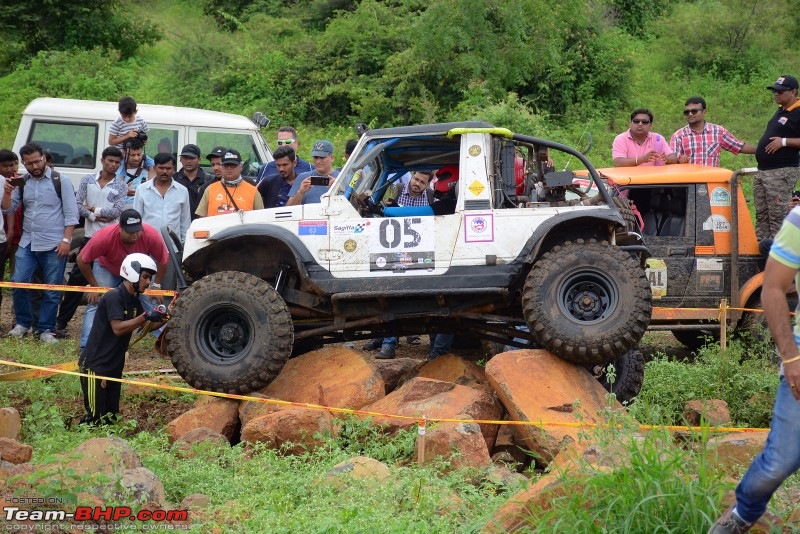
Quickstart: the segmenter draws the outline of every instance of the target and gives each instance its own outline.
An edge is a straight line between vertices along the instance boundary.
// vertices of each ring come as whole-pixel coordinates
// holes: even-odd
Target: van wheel
[[[527,277],[522,298],[524,314],[534,338],[540,345],[566,360],[579,365],[594,365],[612,362],[636,346],[648,327],[651,314],[651,291],[643,269],[632,255],[604,241],[578,239],[553,248],[542,256],[533,266]]]
[[[186,289],[174,303],[173,315],[166,337],[168,353],[178,373],[194,388],[225,393],[246,393],[263,388],[277,376],[292,352],[294,334],[291,316],[283,299],[268,283],[255,276],[241,272],[223,271],[202,278]]]

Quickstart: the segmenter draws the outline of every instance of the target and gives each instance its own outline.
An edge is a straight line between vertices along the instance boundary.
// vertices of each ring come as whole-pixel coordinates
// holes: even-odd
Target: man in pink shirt
[[[685,103],[684,115],[687,121],[687,125],[673,133],[670,142],[670,146],[677,157],[679,163],[691,163],[719,167],[721,150],[723,149],[735,154],[743,153],[748,154],[755,154],[756,147],[739,140],[723,127],[706,121],[705,117],[707,109],[705,100],[701,97],[697,96],[688,99]]]
[[[160,290],[160,283],[167,269],[169,255],[160,233],[154,227],[142,223],[141,216],[136,210],[128,209],[121,212],[119,223],[104,227],[95,233],[77,257],[77,265],[91,286],[115,288],[121,282],[120,269],[125,258],[131,253],[143,253],[153,258],[157,265],[157,272],[150,287]],[[99,297],[99,293],[88,293],[80,347],[81,351],[85,348],[94,318]],[[143,294],[142,303],[148,312],[153,306]]]
[[[630,129],[617,136],[612,145],[612,159],[615,167],[636,166],[642,165],[649,166],[657,166],[677,163],[677,158],[665,138],[660,134],[652,133],[653,115],[649,110],[640,107],[631,113]]]

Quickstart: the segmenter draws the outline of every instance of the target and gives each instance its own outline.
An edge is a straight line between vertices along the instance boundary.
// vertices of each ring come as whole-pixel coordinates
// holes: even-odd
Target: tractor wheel
[[[536,262],[527,276],[522,301],[525,318],[535,339],[540,345],[566,360],[579,365],[594,365],[610,363],[636,346],[648,327],[651,314],[651,291],[643,269],[632,255],[604,241],[578,239],[552,248]]]
[[[204,277],[193,284],[175,301],[173,315],[167,334],[167,351],[178,373],[194,388],[225,393],[246,393],[263,388],[277,376],[292,352],[294,334],[291,316],[283,299],[267,282],[247,273],[224,271]]]

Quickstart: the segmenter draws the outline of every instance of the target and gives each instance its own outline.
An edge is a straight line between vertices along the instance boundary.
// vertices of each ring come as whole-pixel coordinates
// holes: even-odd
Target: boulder
[[[606,421],[600,414],[602,410],[608,407],[607,392],[586,369],[569,363],[542,349],[525,349],[498,354],[489,361],[486,367],[487,378],[497,393],[512,420],[545,423],[542,427],[533,425],[517,426],[513,428],[519,446],[532,451],[546,462],[552,460],[565,445],[578,440],[578,434],[586,430],[579,423],[599,424]],[[615,407],[622,410],[622,405],[613,400]]]
[[[170,444],[174,442],[190,430],[198,428],[205,427],[225,436],[230,442],[233,438],[239,423],[238,412],[239,402],[234,400],[215,398],[211,401],[206,401],[201,406],[197,406],[184,413],[168,423],[166,430]]]
[[[166,501],[166,497],[164,487],[161,481],[153,472],[146,468],[142,467],[129,469],[124,472],[119,482],[119,489],[114,492],[114,498],[122,502],[133,502],[140,503],[144,508],[153,509],[159,509],[164,508]]]
[[[423,440],[418,438],[415,449],[419,458],[420,447],[424,447],[424,464],[430,464],[438,462],[443,459],[449,460],[449,469],[460,469],[472,467],[484,467],[491,464],[486,442],[477,423],[441,423],[428,430]],[[470,419],[468,415],[458,414],[456,419]]]
[[[241,437],[242,441],[251,443],[258,442],[268,443],[271,447],[287,454],[301,454],[324,444],[324,434],[335,435],[336,430],[333,424],[333,417],[329,412],[298,407],[290,407],[280,411],[251,420],[243,427]]]
[[[706,445],[709,450],[708,459],[709,465],[732,476],[737,476],[742,466],[748,467],[757,454],[763,450],[768,434],[767,430],[759,432],[735,433],[712,437]]]
[[[451,354],[447,354],[426,363],[420,367],[416,376],[426,378],[448,382],[489,392],[492,392],[492,386],[488,383],[484,369],[473,363]]]
[[[198,443],[205,442],[214,447],[222,448],[223,447],[227,448],[230,444],[228,438],[206,427],[200,427],[188,431],[176,441],[173,446],[173,451],[182,458],[191,458],[195,456],[193,445]]]
[[[385,383],[385,393],[388,394],[396,389],[402,380],[409,375],[414,373],[421,361],[410,358],[395,358],[385,360],[377,359],[373,362]]]
[[[20,464],[29,462],[32,456],[32,448],[31,446],[6,437],[0,437],[0,460],[2,460],[14,464]]]
[[[140,458],[127,442],[117,437],[108,437],[106,438],[92,438],[80,444],[71,452],[63,456],[68,459],[63,471],[72,470],[77,476],[92,475],[101,473],[110,477],[121,476],[127,469],[134,469],[142,466]]]
[[[341,485],[344,477],[346,477],[370,483],[381,483],[390,477],[390,469],[383,463],[368,457],[362,456],[357,456],[336,465],[325,474],[325,480],[336,485]]]
[[[547,507],[556,499],[564,496],[565,492],[557,474],[546,474],[540,478],[532,485],[514,495],[502,505],[498,509],[484,526],[481,532],[486,533],[516,533],[529,532],[532,526],[531,521],[531,510],[539,504],[543,504]]]
[[[14,407],[7,407],[3,408],[0,408],[0,437],[8,438],[14,440],[18,440],[21,429],[21,418],[19,413]]]
[[[492,458],[494,459],[496,455],[500,455],[504,458],[508,457],[510,461],[515,463],[524,468],[529,465],[532,459],[530,455],[516,444],[514,433],[511,426],[506,424],[500,426],[496,440],[492,452]],[[505,459],[503,463],[508,463]]]
[[[451,383],[424,378],[413,378],[396,390],[379,401],[364,407],[363,410],[372,412],[413,417],[444,418],[454,418],[461,413],[477,420],[498,420],[502,413],[502,408],[493,393]],[[375,423],[387,426],[390,432],[400,428],[407,428],[417,424],[415,420],[401,419],[385,417],[375,417]],[[480,427],[488,449],[492,448],[498,430],[497,425],[483,424]]]
[[[360,352],[342,347],[332,346],[310,352],[289,360],[274,381],[261,391],[265,396],[292,402],[309,403],[333,407],[357,409],[376,401],[385,395],[385,385],[381,375],[366,355]]]
[[[523,487],[529,483],[529,479],[524,475],[512,470],[508,467],[504,465],[493,465],[489,467],[485,477],[486,480],[498,486],[509,488]]]
[[[250,421],[259,417],[273,413],[286,407],[286,406],[272,403],[255,401],[248,401],[242,400],[239,404],[239,417],[242,427],[246,426]],[[247,395],[251,397],[266,399],[271,399],[260,392],[254,392]]]
[[[688,425],[693,426],[699,426],[704,421],[711,426],[722,426],[730,424],[731,418],[728,405],[725,401],[717,399],[712,400],[693,400],[686,403],[684,409],[684,416]]]

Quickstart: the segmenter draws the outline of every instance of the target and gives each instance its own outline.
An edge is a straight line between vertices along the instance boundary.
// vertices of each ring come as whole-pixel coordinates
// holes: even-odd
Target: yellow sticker
[[[485,187],[480,181],[476,180],[470,184],[468,188],[471,193],[476,196],[479,196],[485,189]]]
[[[468,151],[469,155],[475,157],[481,154],[481,147],[478,145],[473,145],[469,147]]]
[[[668,276],[667,266],[665,260],[654,258],[648,258],[646,265],[646,275],[650,283],[652,295],[652,299],[660,299],[667,296]]]
[[[345,251],[353,253],[357,248],[357,244],[355,240],[351,239],[347,239],[344,243],[344,247]]]

